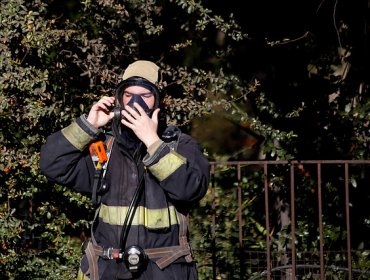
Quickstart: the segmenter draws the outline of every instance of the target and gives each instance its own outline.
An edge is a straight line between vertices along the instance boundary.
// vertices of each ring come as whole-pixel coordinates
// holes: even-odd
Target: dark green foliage
[[[69,188],[51,184],[39,171],[40,148],[49,134],[67,125],[87,110],[100,96],[113,94],[116,83],[120,81],[125,66],[137,58],[153,60],[162,66],[167,118],[198,139],[211,160],[270,159],[369,159],[369,72],[368,32],[361,30],[368,18],[360,12],[356,18],[348,16],[346,10],[369,11],[362,7],[342,3],[337,7],[329,7],[329,2],[317,7],[309,1],[296,9],[294,16],[288,17],[286,7],[260,7],[260,2],[250,3],[242,10],[238,2],[229,1],[226,6],[219,1],[196,2],[181,0],[157,1],[117,1],[113,0],[83,1],[1,0],[0,23],[0,142],[0,274],[5,279],[74,279],[78,268],[81,241],[88,235],[92,212],[90,198],[76,193]],[[220,170],[215,180],[215,201],[208,195],[194,211],[191,229],[201,279],[212,279],[212,258],[217,257],[218,278],[238,278],[243,272],[239,270],[240,248],[233,246],[239,240],[236,197],[235,170]],[[243,196],[243,250],[265,251],[262,171],[246,168],[239,183]],[[364,169],[350,180],[354,190],[353,208],[356,214],[355,225],[369,229],[369,210],[360,210],[370,199],[368,191],[363,189],[369,182]],[[303,212],[298,214],[300,249],[308,251],[307,242],[315,243],[317,224],[303,222],[316,213]],[[344,203],[337,183],[343,181],[333,171],[325,181],[329,203],[325,206],[328,212]],[[326,235],[328,244],[343,242],[343,228],[337,227],[335,222],[343,220],[343,216],[334,214],[329,217]],[[276,187],[275,195],[287,200],[287,180],[282,169],[275,168],[270,179]],[[300,192],[304,195],[297,200],[302,205],[312,203],[313,182],[304,172],[300,178]],[[272,234],[274,249],[278,249],[287,237],[277,226]],[[355,232],[357,249],[369,249],[367,237]],[[360,256],[353,266],[359,268],[370,267],[365,254]],[[217,240],[212,240],[211,216],[217,215]],[[338,10],[336,25],[332,25],[333,11]],[[211,256],[212,249],[217,248],[217,256]]]

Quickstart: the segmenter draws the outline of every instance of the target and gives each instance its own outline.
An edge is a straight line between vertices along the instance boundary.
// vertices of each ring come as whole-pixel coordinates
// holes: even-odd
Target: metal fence
[[[209,248],[211,256],[212,272],[207,279],[356,279],[370,279],[369,265],[366,261],[369,253],[369,242],[362,243],[362,248],[357,242],[370,236],[370,217],[358,217],[369,212],[368,210],[361,212],[361,208],[368,209],[370,194],[370,160],[295,160],[293,161],[257,161],[211,162],[211,184],[208,199],[211,210],[208,216],[210,220],[210,237],[212,241]],[[234,251],[230,254],[234,260],[232,266],[221,268],[229,259],[220,264],[219,244],[222,233],[218,231],[223,221],[217,209],[232,201],[235,197],[235,213],[235,238],[232,245]],[[251,236],[246,223],[248,216],[246,201],[252,201],[255,197],[247,190],[252,188],[259,192],[260,202],[253,201],[261,209],[260,221],[255,221],[263,226],[264,238],[259,242],[265,246],[263,250],[250,248],[250,240],[259,236]],[[306,232],[298,227],[314,223],[316,232]],[[285,244],[276,245],[276,234],[284,238]],[[227,195],[221,188],[230,190],[235,195],[226,200]],[[352,227],[356,230],[355,242],[351,241]],[[338,234],[338,236],[327,236],[329,232]],[[255,179],[248,179],[252,174],[257,174]],[[325,218],[330,216],[335,218],[329,222]],[[336,240],[336,245],[326,243]],[[350,212],[355,205],[355,214]],[[288,221],[284,220],[281,216],[288,217]],[[225,169],[228,173],[225,180]],[[305,240],[311,240],[308,245]],[[285,225],[286,231],[282,230]]]

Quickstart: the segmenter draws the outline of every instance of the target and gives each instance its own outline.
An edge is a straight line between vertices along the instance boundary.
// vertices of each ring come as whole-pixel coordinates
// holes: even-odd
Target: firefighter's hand
[[[131,129],[142,142],[148,147],[160,139],[157,133],[158,121],[158,114],[160,110],[159,108],[155,109],[151,117],[148,116],[142,108],[141,106],[134,102],[134,105],[137,111],[128,106],[122,112],[124,117],[122,120],[122,124],[126,126]]]
[[[96,103],[92,106],[88,115],[87,120],[90,124],[97,128],[99,128],[107,124],[114,117],[114,113],[110,111],[110,109],[114,103],[115,98],[114,97],[104,96]]]

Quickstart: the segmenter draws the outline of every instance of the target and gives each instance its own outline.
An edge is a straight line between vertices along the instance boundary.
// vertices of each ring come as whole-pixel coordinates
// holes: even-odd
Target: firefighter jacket
[[[122,238],[121,233],[130,204],[141,179],[143,183],[142,191],[139,195],[133,216],[130,220],[127,233],[125,237],[125,248],[134,245],[149,251],[154,248],[169,248],[179,246],[181,237],[180,226],[180,219],[188,214],[193,205],[203,198],[207,190],[209,179],[209,162],[194,139],[183,132],[178,140],[176,151],[163,141],[158,141],[142,153],[144,145],[140,144],[135,147],[134,152],[127,152],[124,146],[118,140],[114,142],[104,180],[109,187],[107,191],[101,195],[101,203],[94,223],[92,227],[92,234],[99,248],[109,248],[122,249]],[[48,179],[56,183],[72,187],[75,191],[86,194],[91,194],[95,168],[88,149],[89,144],[99,138],[104,139],[104,134],[100,129],[96,129],[88,123],[85,116],[81,116],[69,126],[49,136],[41,149],[40,168]],[[132,274],[119,259],[111,259],[97,258],[99,279],[150,279],[154,280],[177,279],[197,279],[196,268],[189,255],[185,256],[178,252],[158,266],[155,256],[148,261],[145,269],[136,275]],[[79,275],[79,279],[91,279],[92,269],[86,254],[82,257]],[[184,236],[187,240],[187,231]]]

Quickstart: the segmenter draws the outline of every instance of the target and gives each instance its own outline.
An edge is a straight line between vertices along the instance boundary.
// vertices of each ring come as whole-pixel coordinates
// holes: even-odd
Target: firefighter
[[[41,149],[40,168],[50,181],[69,186],[78,192],[91,195],[92,201],[96,206],[96,213],[91,228],[91,238],[85,244],[77,279],[101,280],[106,279],[146,279],[155,280],[178,279],[197,279],[197,271],[189,243],[187,222],[190,209],[205,196],[209,181],[209,162],[202,152],[197,142],[189,135],[181,132],[177,127],[162,125],[163,118],[159,118],[161,107],[161,93],[159,87],[159,68],[155,63],[145,60],[138,60],[129,65],[124,72],[122,80],[118,85],[114,96],[104,96],[92,106],[88,114],[81,116],[68,126],[50,135]]]

